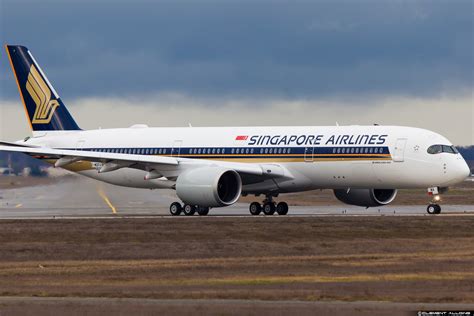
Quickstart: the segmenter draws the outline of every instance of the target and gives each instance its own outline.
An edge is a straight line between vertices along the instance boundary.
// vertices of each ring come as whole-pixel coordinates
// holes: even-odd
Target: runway
[[[249,216],[247,203],[238,203],[231,207],[211,210],[210,216],[169,216],[168,205],[177,199],[172,191],[152,191],[117,187],[98,183],[82,178],[70,178],[66,180],[41,182],[35,186],[19,187],[0,190],[0,286],[7,297],[2,299],[0,312],[15,312],[18,305],[15,297],[47,297],[51,299],[25,299],[23,303],[44,316],[65,306],[79,315],[92,311],[115,310],[122,312],[175,311],[194,315],[196,310],[217,314],[231,310],[238,314],[253,311],[255,315],[297,310],[300,315],[322,313],[370,315],[396,311],[403,313],[419,309],[442,308],[462,309],[472,307],[473,261],[473,235],[470,229],[474,205],[444,205],[442,215],[426,215],[424,205],[393,206],[370,209],[348,207],[333,200],[330,192],[311,192],[293,199],[293,203],[312,203],[311,197],[318,197],[313,206],[292,206],[288,216]],[[411,201],[417,201],[419,192],[415,192]],[[319,197],[325,196],[326,206]],[[429,302],[438,302],[444,305],[434,305]]]
[[[61,180],[53,184],[2,190],[0,192],[0,219],[63,218],[86,218],[91,217],[98,218],[151,217],[176,218],[169,215],[169,204],[177,200],[174,192],[165,190],[149,190],[126,188],[110,185],[83,178],[73,178],[75,179]],[[341,216],[428,216],[425,205],[393,205],[368,209],[347,205],[339,204],[337,205],[298,206],[290,206],[290,211],[286,217]],[[209,216],[250,216],[247,203],[237,203],[233,206],[222,208],[215,208],[210,211]],[[474,216],[474,205],[443,205],[442,216]],[[197,214],[192,218],[198,218]],[[284,201],[284,196],[280,199]]]

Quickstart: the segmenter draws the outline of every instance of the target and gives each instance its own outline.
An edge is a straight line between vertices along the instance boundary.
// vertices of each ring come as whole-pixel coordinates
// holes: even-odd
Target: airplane
[[[397,126],[292,126],[238,127],[193,127],[153,128],[140,124],[125,128],[86,130],[80,128],[28,49],[18,45],[5,45],[33,135],[17,142],[0,142],[0,150],[24,153],[58,167],[101,181],[125,187],[174,190],[181,201],[170,204],[170,215],[207,215],[211,208],[231,206],[242,196],[253,195],[264,200],[250,203],[249,212],[253,215],[287,215],[289,208],[284,200],[277,203],[273,200],[285,193],[322,189],[333,189],[336,198],[346,204],[364,207],[375,207],[387,205],[395,199],[398,189],[427,189],[432,199],[426,210],[430,214],[441,213],[440,196],[449,187],[465,180],[471,174],[467,164],[457,150],[445,137],[426,129]]]

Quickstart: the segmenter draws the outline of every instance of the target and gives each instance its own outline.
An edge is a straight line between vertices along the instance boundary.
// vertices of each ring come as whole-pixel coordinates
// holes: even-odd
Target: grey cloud
[[[56,2],[38,1],[31,2],[3,0],[1,10],[1,42],[25,44],[29,47],[63,97],[75,98],[85,96],[123,96],[171,91],[207,97],[230,96],[328,98],[349,95],[396,95],[433,96],[473,89],[473,3],[469,1],[320,1],[316,2],[290,1],[145,1],[103,2],[99,3],[79,1]],[[0,98],[9,99],[16,97],[16,89],[5,57],[0,59]]]

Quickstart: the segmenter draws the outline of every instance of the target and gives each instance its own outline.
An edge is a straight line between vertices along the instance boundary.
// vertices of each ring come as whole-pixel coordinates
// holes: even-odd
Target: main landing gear
[[[179,202],[175,202],[170,205],[170,211],[171,215],[175,216],[179,216],[182,213],[187,216],[192,216],[196,213],[201,216],[204,216],[208,215],[210,208],[208,207],[198,206],[186,204],[182,206]]]
[[[252,215],[258,215],[263,211],[264,215],[273,215],[276,213],[279,215],[286,215],[288,212],[289,208],[287,203],[285,202],[280,202],[277,204],[273,201],[271,196],[267,196],[267,198],[263,201],[263,205],[257,202],[252,202],[249,207],[249,210]]]
[[[441,212],[441,206],[437,203],[442,200],[439,194],[440,193],[438,187],[431,187],[433,188],[428,188],[428,194],[433,197],[431,202],[427,207],[427,213],[430,214],[440,214]]]

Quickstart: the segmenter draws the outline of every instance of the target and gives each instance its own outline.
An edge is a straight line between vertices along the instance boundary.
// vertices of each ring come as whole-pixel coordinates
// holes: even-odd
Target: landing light
[[[440,201],[441,199],[441,197],[439,195],[435,195],[433,199],[435,201]]]

